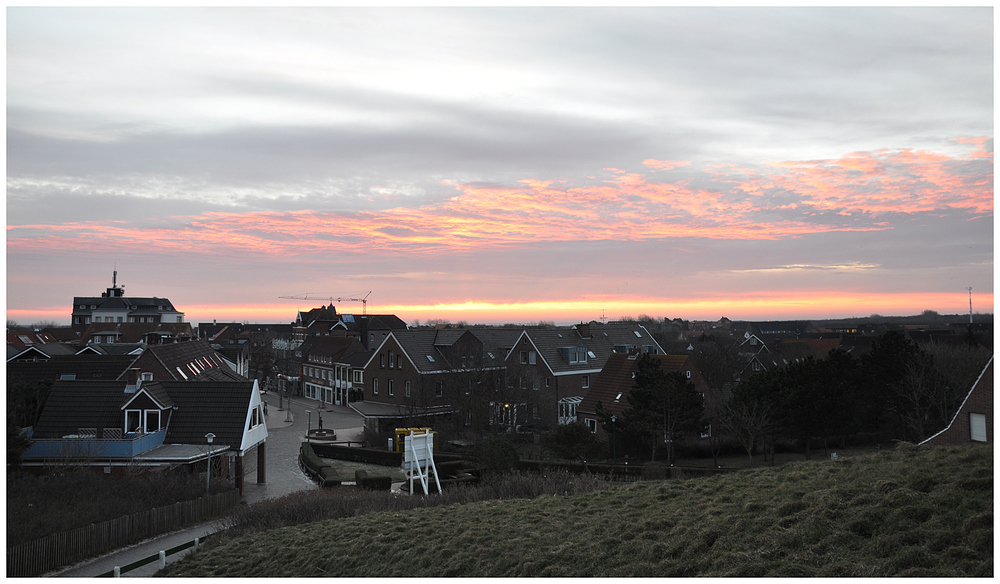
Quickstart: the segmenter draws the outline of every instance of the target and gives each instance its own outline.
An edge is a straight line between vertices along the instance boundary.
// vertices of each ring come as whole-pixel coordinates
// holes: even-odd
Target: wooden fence
[[[68,565],[136,543],[163,533],[175,530],[220,515],[240,502],[239,490],[234,489],[227,492],[150,510],[56,534],[7,548],[7,577],[27,577],[40,575],[64,565]]]

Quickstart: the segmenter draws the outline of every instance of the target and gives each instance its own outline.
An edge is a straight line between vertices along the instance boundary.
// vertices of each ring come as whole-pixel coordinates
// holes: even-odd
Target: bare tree
[[[775,409],[773,405],[765,401],[753,400],[730,400],[718,419],[719,425],[724,429],[725,433],[733,437],[743,446],[747,453],[751,468],[753,465],[753,452],[757,444],[770,432],[775,420]]]

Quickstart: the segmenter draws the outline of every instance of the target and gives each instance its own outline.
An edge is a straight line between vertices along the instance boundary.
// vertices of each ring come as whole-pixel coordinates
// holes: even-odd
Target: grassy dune
[[[378,513],[298,525],[241,536],[172,564],[157,575],[192,577],[294,577],[307,576],[350,577],[683,576],[751,577],[756,576],[840,577],[929,576],[993,576],[993,449],[986,446],[885,453],[830,461],[807,462],[740,472],[709,478],[643,482],[580,495],[496,501]]]

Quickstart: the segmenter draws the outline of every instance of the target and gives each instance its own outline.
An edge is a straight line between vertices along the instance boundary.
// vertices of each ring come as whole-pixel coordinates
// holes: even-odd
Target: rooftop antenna
[[[966,287],[969,292],[970,315],[969,325],[973,324],[973,320],[972,299],[972,294],[971,296],[972,287]]]

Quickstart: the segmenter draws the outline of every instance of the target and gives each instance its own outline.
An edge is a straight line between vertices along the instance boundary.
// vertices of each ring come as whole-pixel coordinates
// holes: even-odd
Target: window
[[[354,380],[353,378],[354,383],[363,383],[363,371],[361,370],[355,370],[354,369],[353,374]]]
[[[586,389],[590,387],[590,379],[589,375],[584,375],[582,379],[582,389]]]
[[[534,351],[529,351],[528,356],[528,364],[535,365],[536,363],[536,352]]]
[[[701,438],[707,438],[711,437],[711,424],[707,424],[703,429],[701,433]]]
[[[380,368],[385,368],[385,356],[384,354],[380,354]]]
[[[117,322],[120,323],[124,322],[123,321],[123,317],[119,316],[117,318]]]
[[[551,383],[551,377],[545,377],[545,387],[550,387]]]
[[[969,413],[970,431],[970,438],[972,441],[983,442],[987,442],[986,421],[985,414],[975,413]]]
[[[686,372],[686,378],[690,379],[691,377],[691,372],[692,371],[688,370]]]
[[[129,316],[128,318],[128,322],[131,323],[135,323],[135,317],[133,316]]]
[[[410,396],[411,398],[411,382],[408,380],[404,382],[404,389],[405,397],[409,398]]]
[[[378,395],[379,387],[378,378],[374,378],[372,384],[373,382],[373,395]]]
[[[145,432],[150,433],[155,432],[160,429],[160,410],[147,410],[145,413]]]
[[[587,418],[586,423],[588,427],[591,431],[592,433],[596,433],[597,431],[597,422],[595,419]]]
[[[614,402],[619,402],[623,394],[623,392],[618,392],[614,400]]]
[[[126,410],[125,425],[125,432],[142,431],[142,414],[141,410]]]
[[[86,318],[85,316],[85,324],[90,324],[91,322],[91,317],[87,316]]]
[[[394,355],[392,350],[391,352],[391,349],[388,353],[388,364],[389,368],[393,368]]]
[[[152,381],[153,379],[153,373],[149,372],[142,372],[141,377],[142,381]]]
[[[528,362],[528,352],[526,351],[520,351],[519,353],[520,363],[523,364],[527,364]]]
[[[391,378],[387,382],[387,388],[388,396],[392,397],[393,395],[394,397],[394,382]]]
[[[426,356],[429,362],[434,363],[435,361],[435,360],[433,356],[428,354]]]
[[[443,397],[443,382],[441,381],[437,381],[436,383],[435,390],[435,394],[437,398]]]
[[[398,369],[402,369],[401,360],[401,355],[397,355],[396,358],[396,368]]]

